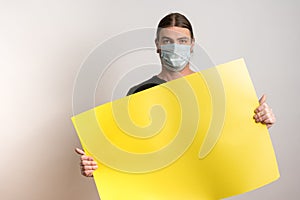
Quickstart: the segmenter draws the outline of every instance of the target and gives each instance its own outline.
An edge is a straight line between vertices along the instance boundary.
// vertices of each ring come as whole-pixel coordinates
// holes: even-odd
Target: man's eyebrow
[[[161,40],[162,39],[168,39],[173,40],[173,39],[166,36],[162,36]]]
[[[185,36],[183,37],[177,38],[177,40],[186,39],[188,40],[190,38]]]

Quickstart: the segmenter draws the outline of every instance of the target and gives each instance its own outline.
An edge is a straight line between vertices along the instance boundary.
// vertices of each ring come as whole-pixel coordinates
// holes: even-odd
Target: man
[[[127,96],[149,88],[194,73],[190,68],[189,60],[194,46],[195,40],[191,23],[189,21],[186,17],[178,13],[171,13],[163,18],[158,25],[155,42],[157,49],[157,53],[159,54],[162,68],[160,73],[145,81],[133,87],[128,91]],[[255,122],[265,124],[269,129],[274,124],[276,120],[271,108],[266,103],[266,97],[264,94],[259,101],[259,105],[254,112],[255,113],[254,118]],[[97,164],[92,157],[85,155],[84,151],[76,147],[75,151],[80,155],[81,163],[80,162],[82,176],[93,177],[93,171],[98,168]]]

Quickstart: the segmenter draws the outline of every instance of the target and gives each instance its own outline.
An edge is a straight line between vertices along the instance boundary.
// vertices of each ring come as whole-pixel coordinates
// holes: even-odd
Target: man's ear
[[[191,44],[191,53],[193,53],[193,51],[195,43],[195,39],[193,37]]]
[[[157,38],[155,39],[156,51],[158,53],[160,53],[159,43]]]

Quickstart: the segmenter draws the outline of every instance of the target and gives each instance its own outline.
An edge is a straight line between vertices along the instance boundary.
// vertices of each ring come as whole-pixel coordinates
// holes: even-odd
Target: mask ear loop
[[[194,46],[192,42],[191,47],[190,53],[193,54],[194,52]]]
[[[191,49],[190,53],[190,57],[192,57],[194,53],[194,49]]]

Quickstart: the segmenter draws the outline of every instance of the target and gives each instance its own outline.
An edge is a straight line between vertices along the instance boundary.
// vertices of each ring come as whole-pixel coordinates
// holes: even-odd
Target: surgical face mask
[[[183,69],[187,64],[189,61],[191,56],[190,51],[191,46],[189,45],[184,45],[173,43],[174,44],[161,45],[161,57],[162,63],[165,67],[171,71],[175,71],[177,72],[183,70]]]

